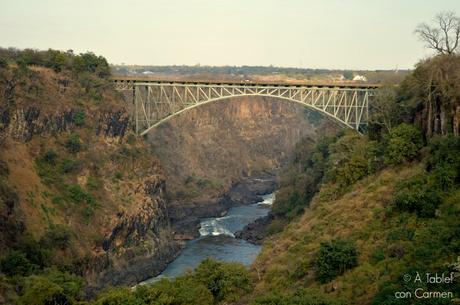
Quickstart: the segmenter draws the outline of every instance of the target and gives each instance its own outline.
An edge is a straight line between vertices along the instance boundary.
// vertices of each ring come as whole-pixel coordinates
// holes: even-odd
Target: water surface
[[[261,249],[261,246],[252,244],[244,240],[235,238],[234,233],[255,220],[268,214],[274,199],[274,193],[263,196],[263,201],[253,204],[230,208],[225,216],[214,218],[206,218],[201,220],[200,237],[187,243],[180,255],[172,262],[168,266],[159,276],[152,278],[141,283],[142,284],[150,283],[162,278],[166,277],[170,278],[178,276],[189,270],[193,270],[200,262],[209,257],[219,260],[229,262],[238,262],[249,266],[255,259]]]

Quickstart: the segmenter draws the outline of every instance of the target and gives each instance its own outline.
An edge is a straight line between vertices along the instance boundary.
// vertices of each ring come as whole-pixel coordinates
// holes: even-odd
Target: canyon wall
[[[44,68],[36,68],[23,71],[16,68],[0,69],[0,221],[0,246],[8,251],[24,251],[31,243],[37,247],[50,246],[43,251],[52,251],[53,255],[38,264],[62,266],[84,276],[91,292],[110,284],[134,284],[157,274],[175,257],[183,245],[182,240],[196,234],[199,217],[218,215],[231,206],[257,201],[257,195],[274,190],[276,172],[289,158],[294,145],[305,136],[313,138],[337,128],[335,124],[295,104],[268,98],[253,97],[224,100],[193,109],[178,116],[153,131],[145,138],[137,137],[132,131],[128,103],[103,80],[95,80],[97,87],[85,87],[79,78],[70,72],[57,72]]]
[[[294,146],[304,137],[316,138],[338,129],[338,125],[319,114],[293,102],[266,97],[243,97],[222,100],[191,109],[171,119],[150,132],[148,138],[166,173],[168,195],[170,199],[170,215],[174,223],[184,226],[183,218],[189,218],[216,215],[232,204],[232,197],[238,196],[238,192],[246,192],[244,187],[234,188],[245,181],[272,180],[278,169],[290,159]],[[274,186],[267,184],[267,192]]]
[[[164,174],[159,162],[142,139],[135,136],[131,130],[128,110],[122,98],[108,86],[98,92],[98,97],[87,94],[73,75],[45,69],[22,71],[11,69],[0,69],[0,97],[7,97],[0,100],[0,221],[0,246],[6,253],[10,251],[26,251],[32,243],[36,248],[45,247],[42,252],[52,251],[53,255],[39,264],[63,266],[85,277],[90,291],[99,289],[109,284],[134,284],[157,274],[176,256],[182,245],[173,239],[168,216]],[[66,86],[62,88],[62,79],[66,80]]]

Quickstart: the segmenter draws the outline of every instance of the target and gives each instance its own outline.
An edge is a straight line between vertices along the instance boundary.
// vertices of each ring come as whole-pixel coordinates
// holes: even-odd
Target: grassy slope
[[[117,112],[126,113],[126,108],[121,98],[110,88],[104,89],[99,101],[85,94],[83,88],[66,72],[58,73],[46,68],[35,68],[29,75],[22,77],[15,89],[14,102],[12,113],[34,107],[40,109],[40,116],[60,116],[69,111],[81,111],[84,115],[84,123],[80,126],[70,124],[69,130],[57,133],[47,131],[35,136],[29,142],[19,141],[7,136],[2,142],[0,160],[6,163],[9,170],[7,181],[19,196],[19,204],[16,208],[16,217],[25,224],[25,230],[38,240],[52,224],[62,224],[71,230],[71,250],[66,254],[74,258],[76,253],[83,255],[102,253],[101,242],[110,233],[117,221],[117,211],[127,214],[136,213],[137,205],[145,199],[137,189],[142,186],[146,172],[155,173],[162,179],[162,172],[154,156],[141,152],[149,151],[148,144],[132,135],[125,136],[123,141],[117,137],[97,135],[95,130],[105,123],[100,121],[102,115],[110,115]],[[78,185],[96,200],[93,208],[83,201],[76,202],[70,198],[66,186]],[[72,134],[78,134],[82,148],[77,152],[69,152],[66,143]],[[54,151],[57,155],[54,165],[39,161],[47,151]],[[58,79],[71,79],[70,85],[64,92],[58,83]],[[62,167],[65,161],[73,161],[75,168],[63,173]]]
[[[262,295],[271,291],[292,292],[301,287],[315,288],[332,296],[346,300],[346,304],[369,304],[384,282],[388,281],[401,283],[405,268],[409,265],[423,261],[423,244],[428,243],[435,249],[429,256],[429,265],[420,266],[419,272],[434,272],[448,263],[455,262],[457,253],[443,252],[442,233],[459,225],[458,216],[460,212],[460,191],[453,192],[444,202],[440,208],[440,217],[433,219],[421,219],[411,213],[395,214],[387,211],[397,182],[422,171],[422,164],[414,164],[403,168],[386,169],[357,182],[349,192],[334,201],[321,201],[321,193],[314,198],[310,206],[300,218],[292,222],[280,233],[266,241],[262,251],[253,267],[255,278],[260,277],[255,288],[254,295]],[[321,242],[339,237],[355,241],[359,253],[358,266],[326,284],[320,284],[314,280],[314,259]]]

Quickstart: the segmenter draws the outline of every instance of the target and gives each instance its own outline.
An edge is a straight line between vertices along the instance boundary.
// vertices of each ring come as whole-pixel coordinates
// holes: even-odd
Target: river
[[[255,245],[241,239],[237,239],[233,236],[235,232],[241,230],[248,224],[259,218],[267,215],[270,209],[274,199],[274,193],[262,196],[264,201],[254,204],[246,205],[230,208],[225,216],[216,218],[206,218],[201,220],[200,237],[188,242],[179,256],[172,262],[168,266],[159,276],[149,279],[140,284],[146,284],[154,282],[162,278],[171,278],[179,276],[188,270],[193,270],[203,260],[208,257],[214,258],[218,260],[230,262],[238,262],[249,266],[255,259],[261,249],[261,245]]]

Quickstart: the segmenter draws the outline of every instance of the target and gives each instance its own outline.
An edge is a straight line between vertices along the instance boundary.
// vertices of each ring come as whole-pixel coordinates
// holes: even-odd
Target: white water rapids
[[[230,262],[239,262],[246,265],[250,265],[255,259],[261,248],[259,245],[255,245],[241,239],[237,239],[233,236],[235,232],[241,230],[248,224],[259,218],[267,215],[271,208],[275,195],[273,193],[262,196],[263,200],[259,203],[246,205],[230,208],[225,216],[214,218],[201,219],[200,237],[194,240],[187,242],[186,246],[178,257],[158,276],[145,281],[139,284],[145,284],[153,282],[165,277],[175,277],[184,273],[185,271],[194,269],[201,261],[208,257]]]

